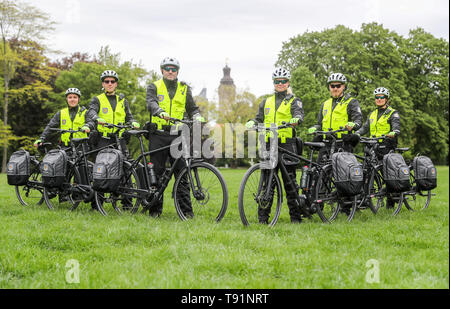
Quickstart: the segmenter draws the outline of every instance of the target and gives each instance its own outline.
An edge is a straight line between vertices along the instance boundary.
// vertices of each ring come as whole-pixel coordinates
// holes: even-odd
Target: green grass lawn
[[[183,223],[177,218],[172,199],[166,198],[162,218],[155,219],[142,215],[112,215],[105,217],[89,210],[90,205],[83,205],[74,212],[63,210],[50,211],[45,206],[25,207],[20,205],[11,186],[7,186],[6,175],[0,175],[0,288],[215,288],[256,288],[279,289],[322,288],[449,288],[449,167],[438,167],[438,187],[428,210],[411,212],[404,208],[395,218],[383,212],[375,216],[368,210],[357,213],[353,221],[348,223],[343,218],[332,224],[323,224],[316,218],[299,225],[290,224],[286,204],[275,228],[257,225],[244,228],[240,220],[237,207],[238,189],[245,170],[222,170],[228,185],[230,200],[225,218],[218,224],[197,218]],[[75,259],[79,266],[79,283],[72,283],[74,268],[67,263]],[[372,265],[374,260],[378,268]]]

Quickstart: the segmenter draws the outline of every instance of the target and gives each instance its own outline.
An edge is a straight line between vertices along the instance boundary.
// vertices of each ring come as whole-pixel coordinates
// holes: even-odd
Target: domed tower
[[[236,88],[234,84],[234,82],[230,75],[231,68],[227,66],[227,63],[223,69],[223,74],[224,74],[221,80],[220,81],[219,90],[218,88],[219,100],[219,107],[223,105],[223,104],[227,104],[235,101],[236,92]]]

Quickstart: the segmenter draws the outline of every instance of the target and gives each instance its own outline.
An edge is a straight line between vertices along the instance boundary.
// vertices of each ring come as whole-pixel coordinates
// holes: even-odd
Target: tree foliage
[[[418,153],[428,155],[437,163],[448,163],[448,124],[449,44],[446,40],[436,38],[420,28],[411,30],[406,38],[376,23],[362,24],[360,31],[354,31],[342,25],[319,32],[309,32],[293,37],[284,43],[276,65],[284,66],[293,71],[292,85],[295,93],[303,100],[305,112],[305,125],[313,124],[321,104],[329,95],[326,88],[326,79],[333,72],[342,72],[349,81],[347,90],[360,101],[364,119],[368,117],[369,113],[375,108],[373,91],[376,87],[383,86],[391,90],[391,106],[399,111],[401,119],[400,145],[412,149],[409,156]]]

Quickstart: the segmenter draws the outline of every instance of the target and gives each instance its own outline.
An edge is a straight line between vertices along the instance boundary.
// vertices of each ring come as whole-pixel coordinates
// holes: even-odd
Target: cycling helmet
[[[288,81],[291,77],[290,73],[287,69],[281,68],[276,68],[273,73],[272,75],[272,79],[282,79],[280,78],[288,79]]]
[[[389,99],[390,95],[390,93],[388,89],[383,87],[379,87],[374,90],[374,96],[376,96],[382,94],[386,95]]]
[[[81,97],[81,93],[79,89],[77,88],[68,88],[65,93],[66,98],[69,94],[75,94],[79,96],[77,97]]]
[[[347,82],[346,76],[341,73],[333,73],[328,77],[327,84],[330,84],[332,82],[339,82],[344,84],[348,83]]]
[[[101,74],[100,78],[103,83],[103,80],[107,77],[112,77],[116,79],[117,82],[119,79],[118,75],[115,71],[111,70],[106,70]]]
[[[177,67],[179,70],[180,66],[179,62],[176,58],[170,57],[166,57],[161,61],[160,68],[162,68],[168,65],[171,65]]]

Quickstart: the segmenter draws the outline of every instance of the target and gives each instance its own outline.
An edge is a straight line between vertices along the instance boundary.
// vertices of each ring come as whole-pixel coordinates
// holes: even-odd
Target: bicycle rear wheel
[[[240,186],[238,198],[238,202],[239,212],[242,223],[246,226],[258,223],[266,223],[270,226],[274,226],[277,222],[280,215],[282,202],[282,189],[279,177],[275,172],[273,175],[270,187],[268,189],[269,183],[268,175],[270,170],[260,170],[260,164],[256,164],[247,171],[242,180]],[[270,215],[266,222],[261,222],[261,213],[265,213],[268,209],[271,214],[274,204],[275,202],[275,209],[270,220]]]
[[[228,190],[224,179],[219,170],[209,163],[203,162],[196,162],[191,165],[189,176],[187,167],[182,170],[176,178],[173,188],[173,194],[174,202],[177,213],[181,220],[185,220],[193,217],[200,218],[204,218],[208,220],[214,219],[215,222],[219,222],[225,215],[228,203]],[[192,190],[194,187],[194,193]]]
[[[98,211],[105,216],[113,210],[119,214],[126,212],[136,213],[141,203],[141,199],[137,193],[132,190],[135,189],[140,189],[141,185],[136,170],[132,167],[130,163],[125,161],[123,166],[124,172],[117,192],[107,193],[95,191],[95,200]]]
[[[44,202],[44,198],[43,193],[44,189],[42,183],[42,179],[41,174],[39,169],[39,165],[35,165],[33,164],[32,172],[30,176],[26,185],[22,186],[15,186],[15,192],[18,199],[21,205],[25,206],[29,206],[40,205]]]
[[[317,213],[323,222],[331,222],[335,220],[339,213],[340,209],[340,203],[338,197],[338,192],[336,188],[332,171],[332,166],[330,165],[325,167],[320,174],[317,183],[315,191],[315,206]]]

